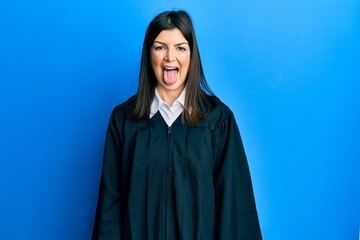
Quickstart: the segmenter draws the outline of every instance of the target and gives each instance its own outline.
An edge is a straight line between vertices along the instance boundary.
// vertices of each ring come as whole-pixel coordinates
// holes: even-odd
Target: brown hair
[[[151,64],[151,59],[150,52],[154,41],[158,35],[163,30],[170,30],[176,28],[180,30],[189,44],[191,52],[191,56],[189,69],[187,77],[185,81],[186,85],[185,108],[192,111],[183,111],[182,118],[184,120],[189,124],[197,122],[203,119],[213,106],[214,102],[210,96],[214,96],[205,79],[196,38],[194,28],[191,20],[188,14],[184,11],[167,11],[158,15],[150,22],[145,35],[142,51],[141,65],[140,72],[138,92],[136,96],[136,103],[130,118],[134,120],[139,120],[143,118],[148,118],[150,114],[150,108],[154,95],[155,88],[157,83]]]

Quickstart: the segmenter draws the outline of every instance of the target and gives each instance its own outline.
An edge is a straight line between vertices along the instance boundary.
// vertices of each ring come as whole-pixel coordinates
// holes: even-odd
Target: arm
[[[213,146],[216,148],[214,152],[215,162],[213,177],[215,194],[216,210],[216,233],[217,239],[249,239],[253,240],[262,239],[255,202],[250,174],[248,165],[243,145],[236,122],[231,112],[219,125],[213,135]]]
[[[95,240],[107,240],[120,239],[120,218],[121,214],[120,189],[120,174],[121,144],[120,136],[114,112],[113,112],[111,116],[110,122],[107,130],[103,163],[98,203],[92,239]]]

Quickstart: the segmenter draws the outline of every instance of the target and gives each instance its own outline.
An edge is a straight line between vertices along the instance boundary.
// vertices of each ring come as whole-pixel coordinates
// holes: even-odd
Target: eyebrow
[[[187,42],[183,42],[176,44],[173,46],[177,46],[185,44],[189,45],[189,43]],[[154,43],[158,43],[164,45],[168,45],[160,41],[156,41],[155,39]]]

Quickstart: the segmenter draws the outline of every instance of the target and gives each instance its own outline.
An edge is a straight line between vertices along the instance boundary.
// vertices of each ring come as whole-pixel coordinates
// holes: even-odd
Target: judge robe
[[[129,113],[134,105],[134,97],[113,109],[107,132],[98,204],[93,234],[93,239],[100,240],[116,240],[120,239],[147,240],[200,240],[261,239],[261,234],[248,165],[239,131],[232,112],[229,108],[214,96],[215,106],[205,119],[197,123],[190,125],[182,122],[181,115],[169,128],[158,111],[152,118],[134,121],[129,118]]]

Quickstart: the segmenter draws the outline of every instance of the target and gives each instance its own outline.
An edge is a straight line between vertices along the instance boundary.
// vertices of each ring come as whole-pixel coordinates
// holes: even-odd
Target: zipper
[[[170,216],[169,212],[170,201],[171,181],[171,159],[170,146],[171,126],[168,126],[167,135],[167,148],[166,175],[166,226],[165,233],[166,239],[169,239],[169,230]]]

